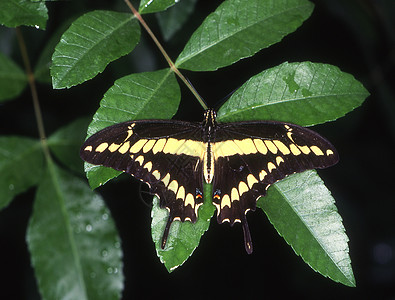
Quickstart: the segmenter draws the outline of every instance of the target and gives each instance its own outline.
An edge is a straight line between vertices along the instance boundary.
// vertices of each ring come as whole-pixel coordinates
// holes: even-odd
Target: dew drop
[[[114,271],[112,267],[108,267],[107,269],[107,273],[110,274],[112,274]]]
[[[114,247],[118,249],[120,248],[120,241],[119,243],[118,241],[114,243]]]
[[[108,255],[108,251],[105,249],[101,251],[101,253],[102,257],[106,257]]]
[[[104,220],[108,220],[109,216],[107,213],[104,213],[102,216],[103,221]]]
[[[85,228],[87,232],[91,232],[92,230],[93,229],[91,224],[87,224]]]
[[[9,184],[9,190],[14,190],[15,186],[13,184]]]
[[[35,25],[33,26],[37,29],[40,29],[40,26],[39,25]]]

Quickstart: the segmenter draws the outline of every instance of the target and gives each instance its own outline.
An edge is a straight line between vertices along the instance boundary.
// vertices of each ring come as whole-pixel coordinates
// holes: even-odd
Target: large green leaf
[[[40,292],[43,299],[77,299],[81,300],[94,299],[100,300],[119,299],[123,288],[122,257],[119,237],[109,211],[100,196],[91,191],[83,181],[57,168],[53,163],[49,162],[47,171],[38,188],[33,210],[27,233],[27,241]]]
[[[176,221],[172,223],[166,245],[164,249],[161,248],[161,241],[168,218],[169,214],[167,210],[159,208],[159,201],[157,197],[154,197],[153,207],[151,213],[152,219],[151,228],[152,238],[155,243],[157,254],[161,261],[169,272],[171,272],[184,263],[192,254],[199,244],[202,236],[208,229],[210,222],[210,220],[215,210],[211,197],[211,185],[204,185],[204,192],[205,198],[203,206],[199,208],[198,215],[198,219],[196,223]]]
[[[1,209],[8,205],[13,198],[18,194],[37,184],[41,177],[43,170],[43,154],[39,140],[16,136],[0,137],[0,209]]]
[[[86,132],[89,122],[88,118],[81,118],[83,119],[78,119],[67,125],[61,128],[51,135],[48,139],[48,145],[51,151],[55,155],[56,159],[72,170],[78,172],[83,172],[83,162],[79,156],[79,151],[82,144],[86,136]]]
[[[194,33],[176,61],[176,67],[197,71],[211,71],[231,64],[243,58],[251,56],[262,49],[280,41],[283,37],[297,29],[310,15],[313,9],[313,4],[306,0],[229,0],[223,2],[213,13],[209,15],[198,29]]]
[[[104,128],[121,122],[138,119],[170,119],[177,111],[181,96],[178,84],[173,72],[169,69],[159,70],[159,71],[135,74],[129,75],[117,80],[111,88],[106,93],[101,101],[100,106],[93,118],[88,130],[88,136]],[[112,178],[121,173],[112,169],[99,166],[94,166],[90,164],[85,164],[85,169],[91,187],[95,188],[103,184]]]
[[[25,74],[21,68],[11,60],[0,52],[0,101],[11,99],[19,95],[24,89],[27,83],[27,78]]]
[[[273,187],[269,188],[267,196],[259,199],[257,206],[263,209],[278,232],[294,250],[296,254],[300,255],[314,270],[331,279],[349,286],[355,286],[355,280],[353,274],[349,255],[348,240],[341,218],[337,211],[334,200],[330,193],[314,170],[293,175],[277,183]]]
[[[118,58],[131,52],[138,42],[140,37],[140,28],[136,19],[132,14],[107,11],[94,11],[88,13],[77,19],[63,35],[59,43],[56,47],[52,58],[51,75],[53,79],[53,87],[57,89],[74,86],[92,78],[104,70],[108,63]]]
[[[47,9],[44,1],[40,2],[33,2],[29,0],[0,0],[0,24],[10,27],[16,27],[22,25],[35,26],[41,29],[45,29],[46,25],[46,22],[48,18]]]
[[[234,93],[231,97],[218,111],[218,120],[223,122],[230,121],[253,120],[274,120],[290,122],[304,126],[308,126],[333,120],[343,116],[361,104],[370,93],[351,75],[340,71],[337,67],[325,64],[308,62],[296,63],[286,63],[280,65],[264,71],[250,79]]]

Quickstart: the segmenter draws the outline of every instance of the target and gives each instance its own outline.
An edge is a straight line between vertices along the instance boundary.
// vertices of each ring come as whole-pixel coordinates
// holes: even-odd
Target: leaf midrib
[[[276,17],[279,15],[292,10],[299,9],[306,6],[311,6],[306,4],[304,5],[297,6],[283,10],[275,14],[270,15],[258,22],[250,24],[249,25],[238,30],[233,31],[232,34],[226,35],[222,35],[220,39],[215,41],[216,42],[209,45],[199,49],[199,51],[194,53],[193,55],[190,55],[184,59],[181,59],[179,62],[177,59],[176,64],[175,62],[176,67],[180,66],[184,63],[205,51],[210,48],[232,37],[237,35],[246,30],[263,22],[265,22],[272,18]]]

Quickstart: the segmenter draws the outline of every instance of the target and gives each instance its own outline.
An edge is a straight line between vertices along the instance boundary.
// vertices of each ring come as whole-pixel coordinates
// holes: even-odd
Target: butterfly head
[[[210,128],[215,127],[216,121],[216,112],[212,109],[207,109],[205,112],[203,122],[203,127],[208,128],[206,127]]]

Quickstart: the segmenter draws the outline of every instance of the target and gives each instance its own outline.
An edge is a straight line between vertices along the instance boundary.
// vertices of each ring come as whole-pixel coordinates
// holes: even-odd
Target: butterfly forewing
[[[97,165],[101,165],[125,172],[148,184],[152,193],[156,194],[160,199],[161,208],[167,207],[170,213],[168,225],[163,239],[165,243],[170,225],[174,220],[189,221],[195,222],[197,218],[197,211],[203,200],[200,193],[203,189],[203,181],[201,173],[201,158],[205,149],[204,145],[199,139],[201,132],[200,124],[179,121],[161,120],[143,120],[117,124],[106,128],[88,138],[82,147],[80,155],[85,161]]]

